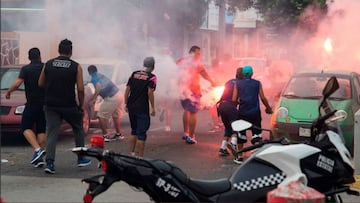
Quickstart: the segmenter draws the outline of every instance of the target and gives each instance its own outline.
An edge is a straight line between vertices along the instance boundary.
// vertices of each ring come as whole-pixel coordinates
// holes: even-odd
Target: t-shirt
[[[91,81],[94,85],[94,86],[98,83],[100,83],[101,87],[99,95],[104,98],[114,96],[119,90],[117,86],[108,78],[104,75],[100,73],[95,73],[91,75]]]
[[[149,72],[143,71],[144,70],[140,70],[133,72],[129,79],[126,86],[130,87],[130,93],[127,104],[127,107],[129,111],[141,113],[145,113],[149,114],[149,100],[148,93],[149,87],[153,92],[154,90],[155,92],[157,79],[155,75]]]
[[[239,80],[237,79],[232,79],[230,80],[225,83],[225,87],[223,93],[221,97],[221,100],[228,101],[232,102],[232,95],[234,90],[234,86],[236,89],[237,85],[237,84]]]
[[[260,113],[259,97],[260,83],[258,80],[250,79],[251,78],[246,78],[242,80],[239,80],[237,88],[238,88],[239,106],[239,114],[244,116],[249,115],[254,115]]]
[[[38,86],[38,81],[44,64],[42,62],[38,61],[34,61],[29,64],[21,68],[19,75],[19,78],[23,80],[25,85],[25,92],[27,101],[26,105],[30,105],[34,104],[39,105],[43,105],[44,103],[45,91],[43,90],[45,89]]]
[[[180,81],[181,85],[183,85],[183,89],[184,88],[191,91],[190,92],[194,94],[199,95],[201,94],[200,79],[201,75],[199,74],[206,69],[204,66],[200,61],[196,60],[192,57],[184,57],[177,60],[176,63],[180,68],[183,72],[181,76]]]
[[[45,86],[45,105],[51,107],[77,107],[75,88],[76,83],[77,79],[78,63],[72,60],[68,57],[62,56],[57,57],[46,62],[44,72],[46,77]]]

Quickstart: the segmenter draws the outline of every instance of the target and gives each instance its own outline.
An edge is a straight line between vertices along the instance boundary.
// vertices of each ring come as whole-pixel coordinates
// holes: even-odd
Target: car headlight
[[[282,119],[287,117],[288,115],[288,109],[284,107],[279,107],[281,108],[278,108],[277,112],[276,116],[277,114],[277,118],[282,118]]]
[[[23,114],[24,108],[25,110],[25,105],[20,105],[22,106],[17,106],[15,110],[15,114]]]

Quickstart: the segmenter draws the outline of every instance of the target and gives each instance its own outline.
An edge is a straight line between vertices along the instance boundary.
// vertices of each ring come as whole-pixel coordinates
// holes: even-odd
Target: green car
[[[323,89],[328,79],[332,76],[336,76],[340,86],[338,90],[330,96],[329,100],[334,109],[338,110],[337,114],[345,115],[344,119],[337,121],[340,127],[344,137],[346,147],[348,148],[350,152],[353,152],[354,140],[354,115],[360,108],[360,75],[354,72],[334,71],[307,71],[297,73],[291,77],[289,81],[282,91],[279,100],[272,116],[270,126],[273,138],[277,138],[284,136],[295,142],[302,142],[310,139],[310,130],[313,120],[318,117],[318,104]]]

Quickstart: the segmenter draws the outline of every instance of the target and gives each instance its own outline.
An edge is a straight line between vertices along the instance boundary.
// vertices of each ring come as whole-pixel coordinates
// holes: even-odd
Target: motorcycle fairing
[[[108,165],[106,176],[119,176],[119,180],[123,181],[134,187],[144,190],[153,200],[157,202],[161,201],[166,202],[196,202],[211,201],[211,199],[216,199],[218,194],[231,190],[231,186],[229,180],[225,178],[216,180],[199,180],[190,178],[179,168],[171,162],[163,160],[144,158],[140,158],[109,152],[109,154],[104,156]],[[120,174],[118,169],[122,169]]]
[[[351,157],[350,153],[343,143],[340,136],[334,132],[329,130],[326,133],[330,141],[336,148],[342,159],[348,166],[353,168],[353,166],[350,160],[351,158],[349,157]]]
[[[355,180],[353,176],[354,170],[353,168],[346,159],[350,159],[346,156],[350,154],[342,143],[342,142],[338,134],[331,131],[327,131],[326,133],[322,135],[323,138],[319,141],[308,143],[322,150],[320,152],[305,158],[300,161],[300,165],[303,172],[309,180],[308,186],[315,188],[319,191],[325,193],[330,191],[336,189],[336,187],[342,187],[346,184],[353,183]]]
[[[279,169],[286,174],[286,179],[280,184],[286,184],[292,181],[300,180],[302,183],[306,185],[308,181],[306,177],[302,172],[300,166],[300,160],[306,157],[321,151],[320,149],[304,144],[295,144],[293,145],[287,145],[283,146],[275,145],[270,146],[256,154],[255,155],[256,158],[261,159],[267,162],[271,163]]]
[[[220,195],[217,202],[234,202],[235,199],[237,203],[238,202],[266,202],[266,195],[269,190],[275,189],[277,185],[283,181],[286,177],[286,175],[276,167],[270,163],[264,161],[256,158],[249,158],[240,166],[234,171],[233,175],[229,179],[232,186],[231,190]]]
[[[108,165],[106,176],[119,176],[120,180],[124,181],[130,185],[143,190],[156,202],[162,201],[167,202],[197,202],[201,201],[201,196],[196,195],[186,187],[186,184],[182,184],[183,181],[188,181],[189,178],[176,166],[169,162],[162,160],[143,158],[139,158],[111,152],[103,157]]]

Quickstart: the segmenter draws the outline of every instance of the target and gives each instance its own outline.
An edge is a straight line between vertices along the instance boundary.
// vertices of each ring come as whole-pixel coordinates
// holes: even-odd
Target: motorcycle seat
[[[221,179],[213,180],[202,180],[189,178],[184,172],[173,163],[171,161],[155,160],[151,160],[152,164],[159,170],[163,172],[172,174],[173,176],[174,177],[187,186],[198,193],[208,196],[210,196],[221,193],[227,191],[231,189],[231,184],[229,180],[225,178]]]
[[[188,185],[188,187],[199,193],[208,196],[212,196],[221,193],[225,192],[231,189],[231,184],[229,180],[225,178],[221,179],[213,180],[204,180],[192,179],[190,178],[187,185]]]

